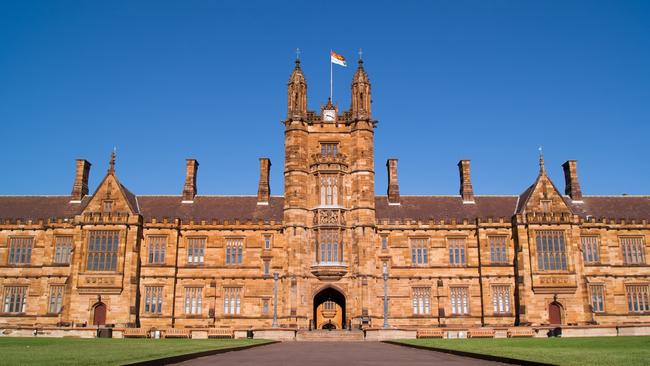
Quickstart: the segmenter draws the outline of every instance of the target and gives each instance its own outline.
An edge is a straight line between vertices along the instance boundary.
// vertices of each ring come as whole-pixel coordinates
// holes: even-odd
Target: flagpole
[[[330,50],[330,100],[332,100],[333,94],[333,74],[332,70],[333,66],[332,67],[332,62],[331,58],[332,50]]]

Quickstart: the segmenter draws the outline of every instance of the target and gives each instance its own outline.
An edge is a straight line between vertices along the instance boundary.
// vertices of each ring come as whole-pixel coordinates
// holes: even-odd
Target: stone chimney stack
[[[268,205],[270,197],[270,190],[269,175],[271,163],[269,158],[262,157],[264,158],[259,158],[260,164],[260,174],[257,198],[258,196],[257,205]]]
[[[84,159],[76,159],[76,169],[75,178],[71,194],[71,202],[76,203],[80,203],[83,197],[89,193],[88,184],[89,175],[91,163]]]
[[[195,197],[197,193],[196,178],[199,164],[197,160],[193,159],[186,159],[186,177],[182,194],[182,203],[193,203]]]
[[[565,181],[565,193],[574,201],[582,201],[582,195],[580,185],[578,180],[577,171],[577,160],[567,160],[562,166],[564,171]]]
[[[400,197],[398,180],[397,171],[397,163],[398,159],[392,158],[388,159],[386,164],[388,172],[388,188],[387,192],[389,205],[400,205]]]
[[[460,160],[458,164],[459,171],[460,175],[460,193],[463,203],[475,203],[473,188],[472,186],[470,172],[470,160]]]

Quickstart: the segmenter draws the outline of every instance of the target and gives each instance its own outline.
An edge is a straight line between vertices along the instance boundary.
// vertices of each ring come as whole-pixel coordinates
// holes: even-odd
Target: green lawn
[[[470,352],[500,356],[524,360],[541,362],[559,365],[623,365],[627,366],[636,365],[650,365],[650,337],[640,337],[604,337],[582,338],[527,338],[505,339],[429,339],[399,340],[403,343]]]
[[[65,338],[36,338],[0,337],[0,364],[16,365],[117,365],[154,359],[168,356],[264,343],[269,342],[262,340],[250,340],[246,339],[228,340],[213,339],[205,340],[175,339],[87,339]]]

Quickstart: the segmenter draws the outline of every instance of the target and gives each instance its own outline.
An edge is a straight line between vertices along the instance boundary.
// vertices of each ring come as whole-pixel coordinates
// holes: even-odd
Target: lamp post
[[[388,292],[387,284],[388,276],[387,269],[385,269],[383,273],[384,289],[384,296],[383,323],[383,328],[385,329],[389,328],[388,317],[388,297],[387,290]]]
[[[273,275],[274,279],[274,303],[272,328],[276,328],[278,327],[277,318],[277,284],[279,277],[279,273],[275,271]]]

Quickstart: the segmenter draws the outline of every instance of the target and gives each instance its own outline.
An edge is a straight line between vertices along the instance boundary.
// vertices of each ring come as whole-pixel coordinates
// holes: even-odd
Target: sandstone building
[[[92,195],[89,191],[90,162],[78,159],[72,193],[68,196],[0,196],[0,326],[45,325],[67,327],[111,325],[118,327],[194,327],[269,328],[277,311],[277,327],[319,328],[378,327],[384,322],[384,284],[388,297],[388,323],[393,327],[565,325],[650,323],[650,268],[647,262],[650,238],[650,196],[583,196],[575,160],[564,163],[565,187],[563,194],[547,176],[542,158],[537,179],[520,194],[508,196],[474,195],[468,159],[458,162],[460,178],[459,196],[400,196],[396,159],[388,159],[387,195],[375,195],[374,131],[377,126],[371,112],[371,85],[361,60],[351,83],[351,109],[341,112],[330,101],[318,112],[307,109],[307,82],[297,60],[289,81],[285,133],[284,196],[271,196],[269,182],[270,159],[261,158],[259,188],[256,196],[210,196],[197,194],[198,161],[188,158],[182,194],[175,196],[134,195],[117,179],[114,154],[106,174]]]

